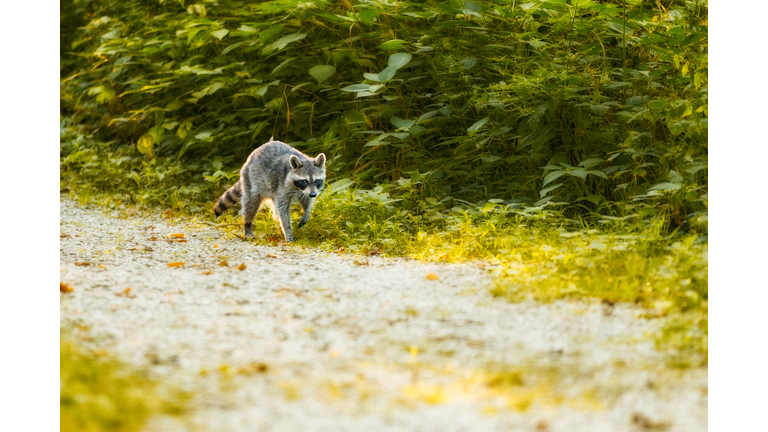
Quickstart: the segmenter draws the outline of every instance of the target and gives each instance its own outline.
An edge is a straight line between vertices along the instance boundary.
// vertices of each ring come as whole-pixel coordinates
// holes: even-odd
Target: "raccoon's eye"
[[[318,188],[323,184],[323,180],[316,180],[315,183],[316,187],[318,187]]]
[[[294,182],[294,184],[295,186],[300,189],[305,189],[309,184],[310,183],[306,180],[298,180]]]

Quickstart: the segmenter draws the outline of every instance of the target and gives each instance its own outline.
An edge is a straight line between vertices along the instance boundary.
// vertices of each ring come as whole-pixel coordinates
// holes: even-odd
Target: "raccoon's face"
[[[316,198],[325,180],[325,156],[321,152],[314,160],[309,163],[303,163],[297,156],[293,155],[290,157],[291,171],[288,176],[288,181],[294,189],[301,191],[305,195],[310,198]]]

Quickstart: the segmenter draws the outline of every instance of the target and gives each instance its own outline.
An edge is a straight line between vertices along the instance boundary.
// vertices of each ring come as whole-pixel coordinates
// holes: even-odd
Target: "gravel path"
[[[263,246],[234,237],[226,230],[195,222],[83,207],[62,197],[60,254],[61,280],[75,289],[61,298],[61,323],[84,343],[110,352],[129,363],[150,369],[159,379],[195,391],[192,412],[180,419],[159,417],[150,421],[146,431],[320,431],[707,431],[707,370],[674,371],[664,366],[665,354],[656,351],[649,335],[660,322],[639,318],[643,311],[633,306],[575,302],[510,304],[487,293],[493,276],[488,265],[425,264],[403,259],[354,256],[292,246]]]

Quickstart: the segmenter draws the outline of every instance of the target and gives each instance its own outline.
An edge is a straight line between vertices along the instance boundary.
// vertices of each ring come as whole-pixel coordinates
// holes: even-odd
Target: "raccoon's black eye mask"
[[[298,188],[301,189],[305,189],[309,184],[310,183],[306,180],[296,180],[298,181],[294,181],[294,185]]]

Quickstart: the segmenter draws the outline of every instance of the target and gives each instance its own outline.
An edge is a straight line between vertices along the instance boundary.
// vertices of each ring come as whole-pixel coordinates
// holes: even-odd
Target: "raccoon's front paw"
[[[303,220],[300,220],[298,224],[298,228],[302,228],[306,223],[308,221],[306,221],[302,219]]]

